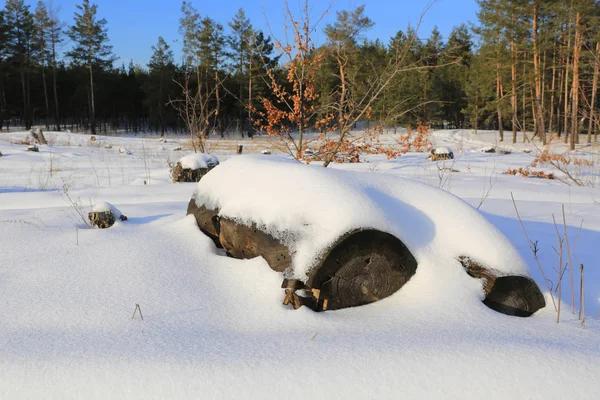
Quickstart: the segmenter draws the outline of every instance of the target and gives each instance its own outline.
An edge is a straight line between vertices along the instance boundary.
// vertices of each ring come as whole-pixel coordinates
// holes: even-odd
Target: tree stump
[[[529,317],[546,305],[544,297],[536,283],[530,278],[522,276],[503,276],[500,272],[486,268],[477,262],[466,256],[460,256],[459,260],[469,275],[483,281],[483,285],[486,296],[483,303],[490,308],[498,312],[508,315],[522,317]]]
[[[243,153],[243,145],[238,145],[237,148],[237,154],[240,155]]]
[[[101,229],[106,229],[112,227],[117,220],[126,221],[128,218],[113,206],[108,203],[101,203],[96,205],[88,215],[88,217],[92,226],[95,226]]]
[[[433,161],[437,161],[454,159],[454,156],[453,151],[447,148],[435,148],[430,151],[430,155],[429,157]]]
[[[219,165],[219,161],[217,157],[211,154],[199,153],[195,153],[182,157],[176,164],[172,163],[169,164],[171,178],[174,183],[179,182],[199,182],[203,176]]]
[[[39,148],[37,146],[33,145],[29,146],[28,145],[27,151],[30,152],[39,152]]]
[[[215,167],[211,167],[194,169],[183,168],[179,162],[177,164],[171,167],[171,178],[174,183],[179,182],[199,182],[202,178],[205,175]]]

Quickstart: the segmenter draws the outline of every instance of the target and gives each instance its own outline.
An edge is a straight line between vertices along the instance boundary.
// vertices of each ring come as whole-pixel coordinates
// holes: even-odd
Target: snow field
[[[263,211],[264,223],[283,228],[301,217],[330,236],[356,222],[374,222],[383,227],[403,226],[408,223],[435,229],[396,232],[416,246],[420,263],[416,275],[397,294],[369,306],[317,314],[305,308],[295,311],[282,307],[281,275],[270,270],[263,259],[243,261],[223,257],[184,212],[196,184],[170,184],[167,163],[185,155],[154,139],[98,137],[99,143],[112,143],[112,149],[90,144],[88,135],[45,133],[52,146],[41,146],[38,154],[27,153],[24,146],[10,143],[24,134],[0,134],[0,266],[0,399],[210,398],[278,398],[292,393],[294,398],[491,398],[596,399],[600,389],[597,373],[600,368],[600,323],[593,318],[600,310],[600,275],[596,252],[600,237],[600,191],[593,187],[573,187],[560,182],[501,175],[503,169],[523,167],[535,157],[514,147],[512,155],[487,154],[476,151],[493,142],[489,133],[434,132],[435,145],[451,147],[457,159],[435,163],[425,160],[426,154],[409,154],[392,162],[376,156],[361,164],[336,165],[327,174],[312,165],[309,172],[296,175],[297,165],[268,158],[235,157],[213,170],[205,179],[249,162],[271,172],[262,184],[257,176],[238,174],[242,192],[254,185],[285,202],[311,201],[325,206],[299,209],[275,202],[260,205],[254,197],[229,199],[221,211],[242,216],[245,207]],[[560,221],[564,204],[575,265],[586,265],[586,329],[570,312],[571,297],[567,277],[564,282],[561,324],[547,296],[547,307],[530,318],[515,318],[496,313],[481,303],[481,284],[449,261],[460,251],[471,250],[488,262],[518,268],[520,259],[548,296],[512,206],[512,192],[531,239],[539,241],[539,260],[555,286],[557,258],[552,248],[556,243],[552,214]],[[86,213],[97,202],[111,202],[130,219],[107,230],[86,229],[70,216],[74,208],[64,199],[63,184]],[[300,195],[269,193],[269,182],[305,188]],[[234,189],[223,184],[211,187],[216,202]],[[338,217],[358,206],[368,211],[347,221]],[[514,262],[508,262],[490,248],[497,240]],[[480,208],[485,219],[477,217],[459,198],[476,207],[491,187]],[[414,181],[420,181],[451,192],[438,201],[435,190]],[[145,319],[131,319],[135,304],[140,304]],[[118,155],[120,145],[132,150],[131,156]],[[389,209],[405,211],[390,219]],[[476,226],[463,226],[464,214]],[[233,153],[217,154],[223,160]],[[148,171],[153,179],[144,185]],[[275,163],[281,172],[270,171]],[[455,174],[440,168],[460,170]],[[596,157],[590,149],[585,157]]]

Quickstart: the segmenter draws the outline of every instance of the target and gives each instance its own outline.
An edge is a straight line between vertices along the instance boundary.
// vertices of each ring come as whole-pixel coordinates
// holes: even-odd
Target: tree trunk
[[[53,87],[55,107],[55,129],[60,132],[59,102],[58,101],[57,78],[57,74],[56,67],[57,63],[56,56],[56,42],[54,36],[52,39],[52,55],[53,59],[52,63],[53,73]]]
[[[46,79],[45,68],[46,70],[45,63],[46,62],[43,62],[42,67],[42,76],[44,95],[46,111],[46,121],[45,125],[48,130],[50,129],[49,120],[50,112],[50,108],[48,94]]]
[[[591,99],[589,124],[587,142],[589,144],[591,144],[592,136],[594,129],[594,125],[596,120],[596,116],[595,103],[598,86],[598,76],[600,67],[600,63],[598,58],[600,57],[600,42],[596,42],[596,52],[594,60],[594,67],[593,78]]]
[[[563,112],[563,119],[564,121],[563,126],[564,138],[564,143],[568,143],[569,133],[568,127],[569,113],[569,72],[570,58],[568,55],[566,62],[564,69],[565,69],[565,79],[564,94],[563,107],[564,105]],[[569,49],[570,47],[570,41],[569,43]]]
[[[581,45],[581,14],[577,11],[576,18],[576,28],[575,41],[573,51],[573,73],[572,96],[572,123],[571,129],[572,129],[570,141],[570,150],[575,150],[575,144],[579,142],[579,125],[578,121],[579,101],[579,66]]]
[[[538,43],[538,16],[539,0],[535,0],[533,8],[533,51],[533,56],[535,80],[535,96],[534,101],[536,109],[535,117],[536,115],[536,135],[540,137],[544,145],[546,144],[546,137],[542,101],[542,91],[541,76]]]
[[[89,64],[90,86],[90,120],[91,134],[94,135],[96,134],[96,129],[95,108],[95,102],[94,85],[93,72],[93,68],[91,60]]]
[[[552,77],[551,90],[550,109],[549,130],[551,137],[554,132],[554,124],[555,108],[556,74],[556,42],[555,42],[553,51],[552,68]]]
[[[498,126],[500,139],[501,143],[504,139],[503,123],[501,106],[502,92],[501,69],[501,63],[498,58],[497,65],[497,79],[496,92],[497,110]]]
[[[510,46],[511,50],[511,80],[512,88],[511,99],[512,121],[512,130],[513,134],[512,141],[513,144],[517,142],[517,129],[518,124],[517,117],[517,83],[516,60],[516,54],[514,20],[514,14],[512,14],[513,26],[513,32],[511,38],[511,42]]]

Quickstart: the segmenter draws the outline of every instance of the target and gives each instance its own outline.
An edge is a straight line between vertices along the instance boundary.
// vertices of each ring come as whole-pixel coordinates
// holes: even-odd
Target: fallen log
[[[336,241],[309,272],[306,283],[296,281],[290,286],[284,282],[283,288],[287,290],[284,304],[304,305],[317,311],[341,309],[371,303],[389,296],[401,288],[416,272],[417,262],[415,258],[401,241],[388,233],[375,230],[357,230],[345,234]],[[248,226],[231,219],[218,217],[218,210],[213,210],[197,205],[193,197],[188,206],[188,214],[193,214],[201,231],[211,238],[216,245],[225,249],[229,256],[240,259],[249,259],[262,256],[274,271],[283,272],[291,268],[292,258],[289,248],[276,238],[260,229],[254,224]],[[298,296],[295,292],[302,289],[306,296]]]
[[[219,241],[228,254],[234,258],[243,259],[250,259],[261,256],[266,260],[272,270],[282,272],[291,267],[291,258],[289,248],[271,235],[257,228],[256,224],[248,226],[239,223],[234,220],[225,218],[219,218]]]
[[[460,256],[459,260],[469,275],[475,278],[482,280],[484,291],[486,296],[483,303],[490,308],[496,311],[507,315],[523,317],[528,317],[546,305],[544,297],[536,283],[529,277],[513,275],[504,275],[497,271],[484,267],[479,263],[466,256]]]

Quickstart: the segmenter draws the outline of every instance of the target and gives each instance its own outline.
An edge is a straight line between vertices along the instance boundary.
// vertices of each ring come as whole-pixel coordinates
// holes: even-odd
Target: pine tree
[[[440,107],[441,115],[443,119],[450,122],[456,128],[464,128],[464,115],[461,111],[467,107],[467,102],[466,87],[473,56],[472,51],[472,39],[467,27],[463,24],[453,29],[449,36],[446,48],[447,50],[441,59],[441,64],[444,65],[439,71],[438,75],[438,81],[440,86],[437,91],[440,102]]]
[[[257,98],[268,96],[269,89],[266,80],[269,71],[275,70],[281,57],[277,55],[273,55],[275,47],[270,37],[264,35],[262,31],[257,31],[253,31],[253,35],[250,42],[248,73],[248,94],[247,101],[248,121],[252,123],[253,119],[252,110],[257,109],[263,111],[261,102],[256,101]],[[250,126],[249,135],[253,134]]]
[[[18,68],[21,84],[22,106],[22,117],[26,129],[30,129],[32,125],[30,99],[30,72],[32,52],[32,41],[34,28],[33,23],[33,19],[28,6],[24,4],[24,0],[7,0],[5,8],[5,23],[7,27],[6,44],[10,62]]]
[[[66,54],[75,65],[85,66],[89,74],[90,114],[90,125],[92,134],[96,134],[95,100],[94,77],[94,69],[101,70],[105,69],[111,66],[114,60],[112,53],[112,47],[108,43],[108,37],[106,25],[106,19],[97,19],[97,4],[90,4],[90,0],[83,0],[82,4],[77,6],[78,12],[75,12],[75,23],[68,32],[68,36],[74,43],[73,49]]]
[[[164,135],[166,126],[166,105],[173,87],[173,81],[175,74],[175,69],[173,53],[169,46],[162,37],[159,37],[156,46],[152,46],[153,53],[148,64],[149,74],[146,84],[146,89],[147,97],[146,102],[148,105],[151,118],[151,122],[158,125],[161,132],[161,136]]]
[[[237,106],[239,110],[239,119],[241,122],[245,103],[245,93],[248,93],[248,102],[251,94],[250,89],[251,84],[250,82],[251,78],[250,73],[252,58],[251,53],[251,48],[255,39],[255,34],[252,28],[250,21],[246,16],[244,10],[240,8],[229,25],[231,32],[226,41],[230,50],[227,54],[232,61],[230,67],[232,73],[238,85],[237,102]],[[243,129],[240,129],[243,137]]]
[[[41,0],[39,0],[36,6],[35,12],[33,16],[34,22],[33,48],[35,61],[41,69],[46,115],[46,128],[50,129],[49,123],[50,111],[50,105],[48,95],[48,91],[46,79],[46,73],[47,63],[50,57],[49,44],[49,38],[50,18],[45,3]]]
[[[7,43],[7,26],[5,22],[5,14],[2,9],[0,12],[0,131],[2,131],[7,111],[7,105],[5,100],[6,96],[5,89],[5,76],[7,67],[6,63],[6,59],[8,54]]]
[[[57,80],[57,60],[58,56],[57,51],[58,46],[63,42],[64,33],[63,30],[63,25],[59,19],[58,14],[59,9],[54,7],[53,0],[49,0],[46,4],[46,8],[48,16],[47,34],[49,45],[49,61],[52,67],[52,79],[54,103],[54,115],[55,129],[60,132],[60,110],[58,89]]]

